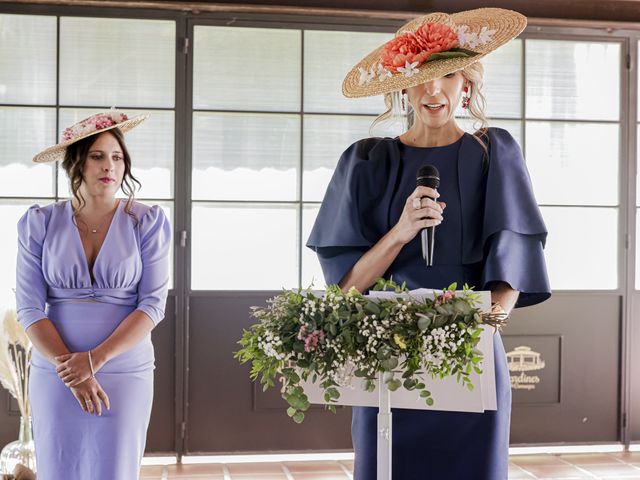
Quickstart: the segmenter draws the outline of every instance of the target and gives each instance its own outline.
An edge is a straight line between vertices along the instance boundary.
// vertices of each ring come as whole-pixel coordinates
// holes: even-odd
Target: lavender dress
[[[92,283],[79,234],[72,220],[72,210],[70,200],[42,207],[33,205],[17,224],[19,241],[16,291],[19,322],[26,328],[47,316],[54,325],[71,352],[90,350],[105,340],[130,313],[137,309],[147,314],[156,325],[163,318],[167,292],[171,227],[161,208],[134,203],[132,207],[138,223],[125,211],[125,201],[120,202],[94,265]],[[96,377],[110,399],[111,409],[97,417],[84,412],[71,392],[58,377],[54,366],[34,348],[29,382],[37,462],[38,480],[94,480],[137,479],[144,449],[153,396],[154,351],[149,335],[136,346],[105,364]]]

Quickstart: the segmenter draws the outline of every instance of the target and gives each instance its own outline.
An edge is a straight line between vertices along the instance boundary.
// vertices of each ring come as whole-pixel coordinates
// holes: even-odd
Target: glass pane
[[[597,42],[582,42],[551,40],[526,40],[526,118],[604,120],[619,120],[620,71],[620,47],[619,43]]]
[[[196,203],[193,207],[192,227],[191,282],[193,290],[278,290],[282,288],[293,288],[298,285],[298,257],[297,208],[293,206],[259,205],[213,205]]]
[[[0,103],[29,104],[55,104],[56,100],[56,16],[18,15],[0,14]]]
[[[29,200],[11,201],[3,200],[0,204],[0,223],[5,226],[4,230],[6,234],[0,236],[0,263],[3,267],[3,273],[0,277],[0,312],[6,307],[15,308],[15,297],[14,293],[16,276],[17,236],[17,222],[25,213],[30,206],[36,203],[43,206],[51,202],[48,200],[41,200]]]
[[[487,104],[486,116],[493,117],[521,118],[522,56],[522,40],[516,39],[488,55],[481,61],[485,68],[483,90]]]
[[[54,196],[54,164],[37,164],[32,161],[33,156],[40,151],[56,143],[55,138],[55,109],[5,107],[0,109],[0,144],[4,147],[0,157],[0,196]]]
[[[360,139],[369,137],[369,130],[373,117],[351,116],[339,116],[305,115],[304,120],[304,161],[303,184],[303,197],[305,201],[322,201],[327,186],[340,157],[344,150],[356,141]]]
[[[316,253],[312,250],[306,247],[306,243],[318,213],[319,209],[318,205],[303,206],[302,229],[302,280],[301,287],[306,288],[313,286],[314,289],[323,289],[326,285],[322,269],[318,260]]]
[[[296,200],[298,196],[298,168],[300,161],[300,117],[296,115],[213,113],[195,113],[193,119],[193,163],[192,190],[194,199],[251,200]]]
[[[568,289],[616,289],[618,285],[618,208],[593,208],[543,207],[541,209],[549,234],[545,252],[551,287],[553,290]],[[584,268],[587,261],[589,268]]]
[[[150,113],[149,118],[143,123],[125,134],[127,147],[132,158],[132,174],[141,182],[142,186],[135,196],[139,198],[173,198],[174,150],[174,111],[157,111],[147,112],[126,110],[125,112],[130,118],[143,113]],[[97,110],[85,109],[60,109],[60,127],[61,131],[73,124],[97,112]],[[59,169],[59,196],[69,196],[68,182],[64,170]]]
[[[99,18],[62,17],[60,21],[60,103],[64,105],[101,105],[129,107],[174,107],[175,59],[175,21]]]
[[[267,111],[300,111],[301,67],[301,32],[296,30],[202,26],[194,26],[194,67],[193,104],[195,109]]]
[[[568,123],[552,122],[537,122],[527,121],[526,126],[526,154],[527,164],[539,204],[564,205],[618,205],[619,128],[617,124]],[[598,139],[592,142],[584,139]]]
[[[304,31],[305,38],[304,57],[304,108],[305,112],[338,113],[364,113],[379,114],[385,110],[383,97],[379,95],[372,97],[352,99],[347,98],[342,95],[342,82],[344,78],[354,65],[379,46],[394,36],[390,33],[317,31]]]

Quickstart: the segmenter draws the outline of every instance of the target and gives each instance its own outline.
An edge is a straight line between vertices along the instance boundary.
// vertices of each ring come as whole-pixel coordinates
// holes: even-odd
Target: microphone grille
[[[440,181],[439,172],[435,166],[429,165],[425,165],[418,170],[417,175],[417,186],[424,186],[432,188],[438,188]]]

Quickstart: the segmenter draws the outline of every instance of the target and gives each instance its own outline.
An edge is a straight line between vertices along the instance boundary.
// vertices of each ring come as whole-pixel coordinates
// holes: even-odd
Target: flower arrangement
[[[359,66],[360,79],[358,84],[362,85],[370,82],[377,77],[381,82],[399,73],[411,77],[419,72],[420,65],[429,62],[442,59],[461,57],[473,57],[479,53],[468,49],[483,45],[492,41],[492,35],[497,31],[483,26],[479,32],[470,31],[468,25],[460,25],[453,28],[443,23],[427,22],[421,25],[414,31],[405,31],[389,41],[383,47],[379,63],[367,70]]]
[[[471,372],[481,373],[482,354],[477,348],[483,324],[499,327],[506,321],[506,314],[483,314],[478,307],[479,297],[465,284],[462,295],[457,295],[455,282],[433,299],[419,299],[412,296],[404,284],[399,286],[391,280],[379,279],[373,290],[391,290],[401,295],[390,298],[375,298],[364,295],[353,288],[344,294],[338,285],[329,285],[322,296],[310,290],[286,291],[269,300],[267,307],[253,307],[252,314],[259,322],[244,331],[239,343],[242,348],[234,355],[242,363],[251,362],[250,378],[261,382],[265,391],[278,380],[282,383],[281,392],[289,407],[286,413],[299,424],[310,405],[301,383],[308,380],[321,386],[329,410],[335,412],[335,403],[340,395],[337,387],[350,383],[354,376],[361,378],[366,391],[373,392],[379,373],[391,392],[401,388],[416,390],[429,407],[435,402],[420,377],[425,373],[434,378],[444,378],[453,375],[471,391],[474,387],[470,379]]]
[[[28,396],[28,383],[31,353],[32,345],[22,326],[18,322],[15,310],[9,309],[5,313],[0,331],[0,383],[17,401],[21,415],[27,419],[30,415],[30,406]]]
[[[111,109],[111,111],[103,113],[96,114],[84,119],[63,131],[62,137],[65,142],[76,138],[85,136],[97,131],[104,129],[125,121],[128,120],[128,116],[125,114],[114,109]]]

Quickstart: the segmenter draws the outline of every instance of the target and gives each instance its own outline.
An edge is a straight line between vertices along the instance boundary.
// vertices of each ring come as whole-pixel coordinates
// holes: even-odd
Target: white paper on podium
[[[403,388],[391,393],[391,404],[392,408],[473,412],[480,412],[497,409],[493,342],[494,328],[484,325],[478,348],[484,354],[481,366],[482,374],[472,373],[469,377],[475,388],[471,391],[457,381],[454,375],[443,379],[432,379],[428,374],[421,377],[423,382],[431,393],[435,404],[429,407],[419,395],[419,391],[408,391]],[[364,406],[378,407],[379,403],[378,386],[374,392],[367,392],[362,389],[362,378],[353,377],[349,385],[338,388],[340,396],[335,405]],[[322,388],[308,381],[300,383],[312,404],[325,404]],[[486,291],[473,292],[479,296],[478,308],[483,312],[489,312],[491,301],[490,292]],[[412,298],[433,298],[434,292],[440,295],[441,291],[426,289],[420,289],[409,292]],[[400,296],[393,292],[372,292],[368,297],[383,298],[394,298]],[[462,295],[462,291],[458,291],[455,295]]]

